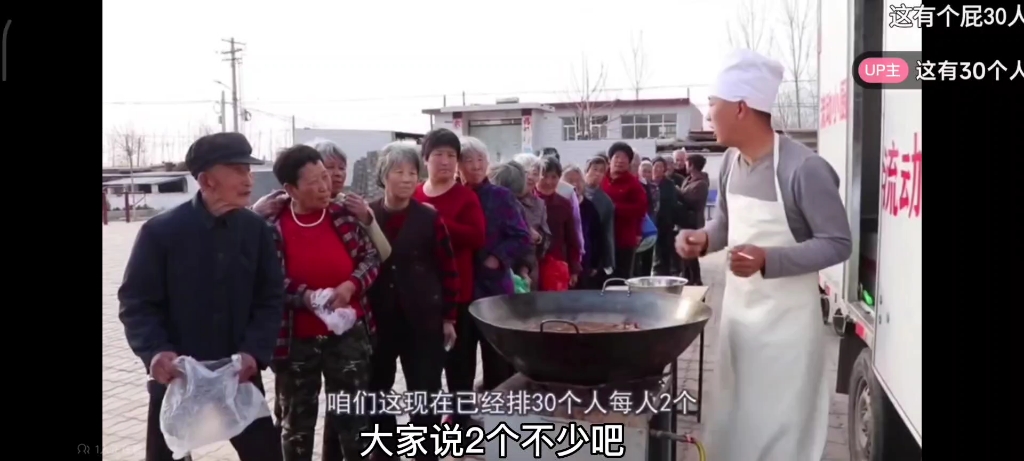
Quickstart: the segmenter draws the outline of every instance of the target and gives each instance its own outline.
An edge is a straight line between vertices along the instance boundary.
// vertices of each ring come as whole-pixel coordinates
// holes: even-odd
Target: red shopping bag
[[[546,256],[539,262],[539,282],[541,291],[568,291],[570,276],[568,266],[566,262],[557,260],[550,256]]]

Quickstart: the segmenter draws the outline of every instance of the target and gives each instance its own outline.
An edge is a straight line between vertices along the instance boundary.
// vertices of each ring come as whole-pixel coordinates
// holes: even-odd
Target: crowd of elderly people
[[[269,366],[275,373],[274,419],[283,460],[312,460],[320,393],[386,392],[393,387],[400,361],[408,391],[440,392],[443,371],[449,392],[493,389],[513,375],[513,368],[481,335],[467,310],[470,303],[479,298],[516,293],[515,278],[534,291],[600,289],[606,278],[651,274],[650,261],[638,271],[642,220],[659,209],[675,210],[683,188],[673,186],[674,174],[664,158],[643,164],[628,144],[619,141],[581,166],[562,164],[557,152],[517,154],[512,160],[491,165],[487,146],[478,139],[439,129],[427,133],[420,146],[396,141],[380,150],[376,180],[385,193],[373,202],[343,191],[349,160],[338,146],[328,140],[293,146],[279,153],[272,170],[283,189],[261,198],[248,211],[234,205],[222,213],[241,219],[260,218],[268,230],[259,256],[241,255],[240,270],[258,271],[256,278],[243,283],[278,284],[280,291],[266,292],[261,319],[277,319],[277,324],[262,323],[261,330],[277,340],[247,354],[256,370]],[[193,228],[194,232],[235,226],[203,205],[219,195],[247,195],[253,185],[245,182],[252,149],[240,134],[216,134],[199,139],[189,153],[202,190],[191,206],[214,225]],[[169,334],[153,339],[135,333],[144,309],[165,309],[178,301],[149,302],[140,289],[156,272],[142,272],[130,263],[122,290],[122,317],[132,345],[161,386],[176,376],[162,351],[176,348]],[[323,460],[361,459],[369,441],[359,435],[375,423],[388,433],[397,426],[396,417],[332,412],[325,416]],[[316,314],[318,294],[326,292],[328,309],[353,309],[356,324],[338,335]],[[682,270],[661,237],[653,264],[659,271]],[[166,219],[157,217],[145,226],[131,258],[147,250],[147,228]],[[441,421],[437,415],[413,414],[411,423],[429,428]],[[670,234],[679,223],[667,213],[658,219],[659,233]],[[168,459],[163,441],[149,440],[155,447],[148,459]],[[166,313],[144,320],[158,324],[183,314]],[[231,296],[210,289],[213,305]],[[479,346],[483,381],[475,382]],[[264,453],[241,458],[282,459]],[[222,341],[207,327],[208,341]],[[164,326],[180,336],[180,325]],[[229,237],[212,237],[211,246]],[[225,337],[246,337],[233,330]],[[372,459],[387,458],[378,451]],[[455,415],[457,423],[469,415]]]

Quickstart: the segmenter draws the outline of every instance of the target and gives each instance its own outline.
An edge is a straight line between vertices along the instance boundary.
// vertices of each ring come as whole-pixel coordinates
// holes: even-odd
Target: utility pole
[[[226,40],[222,40],[230,45],[230,49],[220,53],[231,57],[222,60],[229,61],[231,66],[231,85],[233,113],[233,131],[239,132],[239,107],[237,85],[237,65],[242,58],[238,55],[243,50],[237,47],[245,43],[237,42],[233,37]]]
[[[465,91],[463,91],[462,94],[462,106],[466,106],[465,93]]]
[[[294,115],[291,118],[292,138],[292,144],[295,144],[296,134],[296,119]]]
[[[220,114],[221,132],[227,132],[226,125],[227,125],[226,118],[226,98],[225,91],[221,90]]]

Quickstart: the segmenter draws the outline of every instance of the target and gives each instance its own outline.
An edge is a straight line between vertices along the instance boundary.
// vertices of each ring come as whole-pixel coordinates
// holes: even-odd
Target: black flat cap
[[[239,133],[223,132],[204,136],[196,140],[190,147],[185,158],[185,165],[194,177],[216,165],[227,164],[241,164],[260,165],[264,162],[251,156],[252,148],[245,136]]]

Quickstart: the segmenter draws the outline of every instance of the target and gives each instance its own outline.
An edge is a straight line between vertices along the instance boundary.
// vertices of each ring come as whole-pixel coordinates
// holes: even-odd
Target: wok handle
[[[540,322],[539,327],[539,332],[544,332],[544,325],[548,323],[557,323],[566,324],[571,326],[575,329],[575,333],[579,334],[580,330],[576,324],[570,321],[557,319],[551,319]]]
[[[622,278],[609,278],[603,283],[601,291],[601,295],[605,295],[604,294],[609,284],[613,282],[621,282],[626,288],[627,296],[631,294],[631,289],[627,282],[627,280]]]

